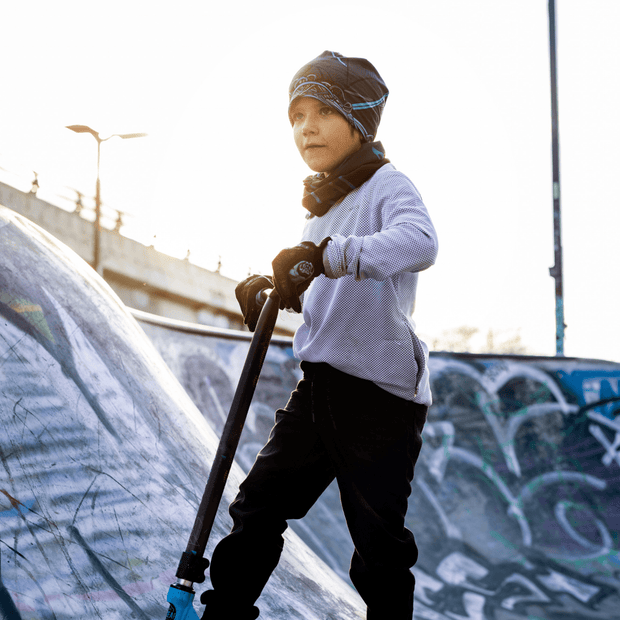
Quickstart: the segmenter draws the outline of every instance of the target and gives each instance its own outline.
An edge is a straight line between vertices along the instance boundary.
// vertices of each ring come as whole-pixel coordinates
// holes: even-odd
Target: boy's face
[[[310,97],[301,97],[292,103],[289,113],[293,128],[295,143],[303,159],[310,169],[316,172],[322,172],[328,175],[347,157],[359,149],[362,144],[361,134],[352,127],[337,111],[318,100]]]

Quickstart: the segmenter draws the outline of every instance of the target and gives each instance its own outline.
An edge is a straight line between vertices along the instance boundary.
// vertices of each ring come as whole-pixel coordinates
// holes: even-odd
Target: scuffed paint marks
[[[5,291],[0,291],[0,302],[8,306],[15,312],[23,315],[28,322],[49,341],[54,342],[54,338],[47,323],[41,306],[37,304],[33,303],[26,299],[13,297]]]

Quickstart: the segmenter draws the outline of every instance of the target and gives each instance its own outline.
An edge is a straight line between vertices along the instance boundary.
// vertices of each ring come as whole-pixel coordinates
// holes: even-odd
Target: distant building
[[[171,257],[131,239],[124,237],[117,231],[102,227],[100,272],[105,280],[127,306],[169,318],[224,328],[245,329],[234,293],[237,282],[218,273],[200,267],[188,261]],[[92,264],[93,250],[94,224],[82,216],[79,201],[73,213],[58,207],[37,197],[36,191],[24,192],[0,181],[0,203],[29,219],[75,251],[81,258]],[[281,335],[292,335],[300,322],[300,316],[281,313],[274,333]]]

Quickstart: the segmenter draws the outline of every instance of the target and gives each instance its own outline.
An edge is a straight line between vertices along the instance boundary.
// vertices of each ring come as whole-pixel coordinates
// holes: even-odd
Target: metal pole
[[[148,136],[146,133],[114,134],[103,139],[100,138],[99,133],[87,126],[83,125],[72,125],[66,127],[77,133],[89,133],[97,140],[97,178],[96,183],[95,206],[94,238],[92,267],[101,275],[100,271],[101,241],[101,205],[100,161],[101,149],[101,143],[108,140],[113,137],[119,137],[122,139],[128,139]]]
[[[549,22],[550,62],[551,82],[552,139],[553,197],[554,235],[554,251],[555,263],[553,267],[549,269],[550,274],[555,280],[556,347],[556,356],[564,356],[564,333],[566,325],[564,321],[563,278],[562,259],[560,189],[559,154],[558,94],[557,89],[556,42],[556,35],[555,0],[548,1]]]
[[[99,273],[101,249],[100,247],[101,241],[101,194],[100,171],[100,163],[101,143],[102,141],[98,135],[94,137],[97,139],[97,175],[96,184],[95,207],[94,235],[93,252],[93,269]]]
[[[203,557],[225,486],[234,458],[244,424],[260,374],[277,318],[280,300],[274,288],[268,295],[260,314],[240,378],[199,507],[186,549],[183,553],[176,572],[177,582],[170,586],[166,600],[170,605],[166,618],[181,620],[198,620],[198,616],[193,606],[194,592],[193,584],[205,582],[205,572],[210,563]]]

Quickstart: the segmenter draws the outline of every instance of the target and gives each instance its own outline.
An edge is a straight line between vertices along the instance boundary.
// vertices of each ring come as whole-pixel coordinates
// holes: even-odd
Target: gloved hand
[[[296,312],[301,312],[300,295],[307,289],[314,278],[325,272],[322,255],[323,251],[330,239],[328,236],[318,246],[311,242],[306,241],[296,246],[282,250],[272,262],[274,283],[277,291],[280,296],[283,307],[292,309]]]
[[[255,330],[264,301],[260,297],[259,293],[265,289],[270,289],[274,287],[273,281],[270,277],[259,275],[252,275],[237,285],[235,292],[236,297],[241,309],[244,319],[244,324],[248,326],[249,330],[253,332]]]

